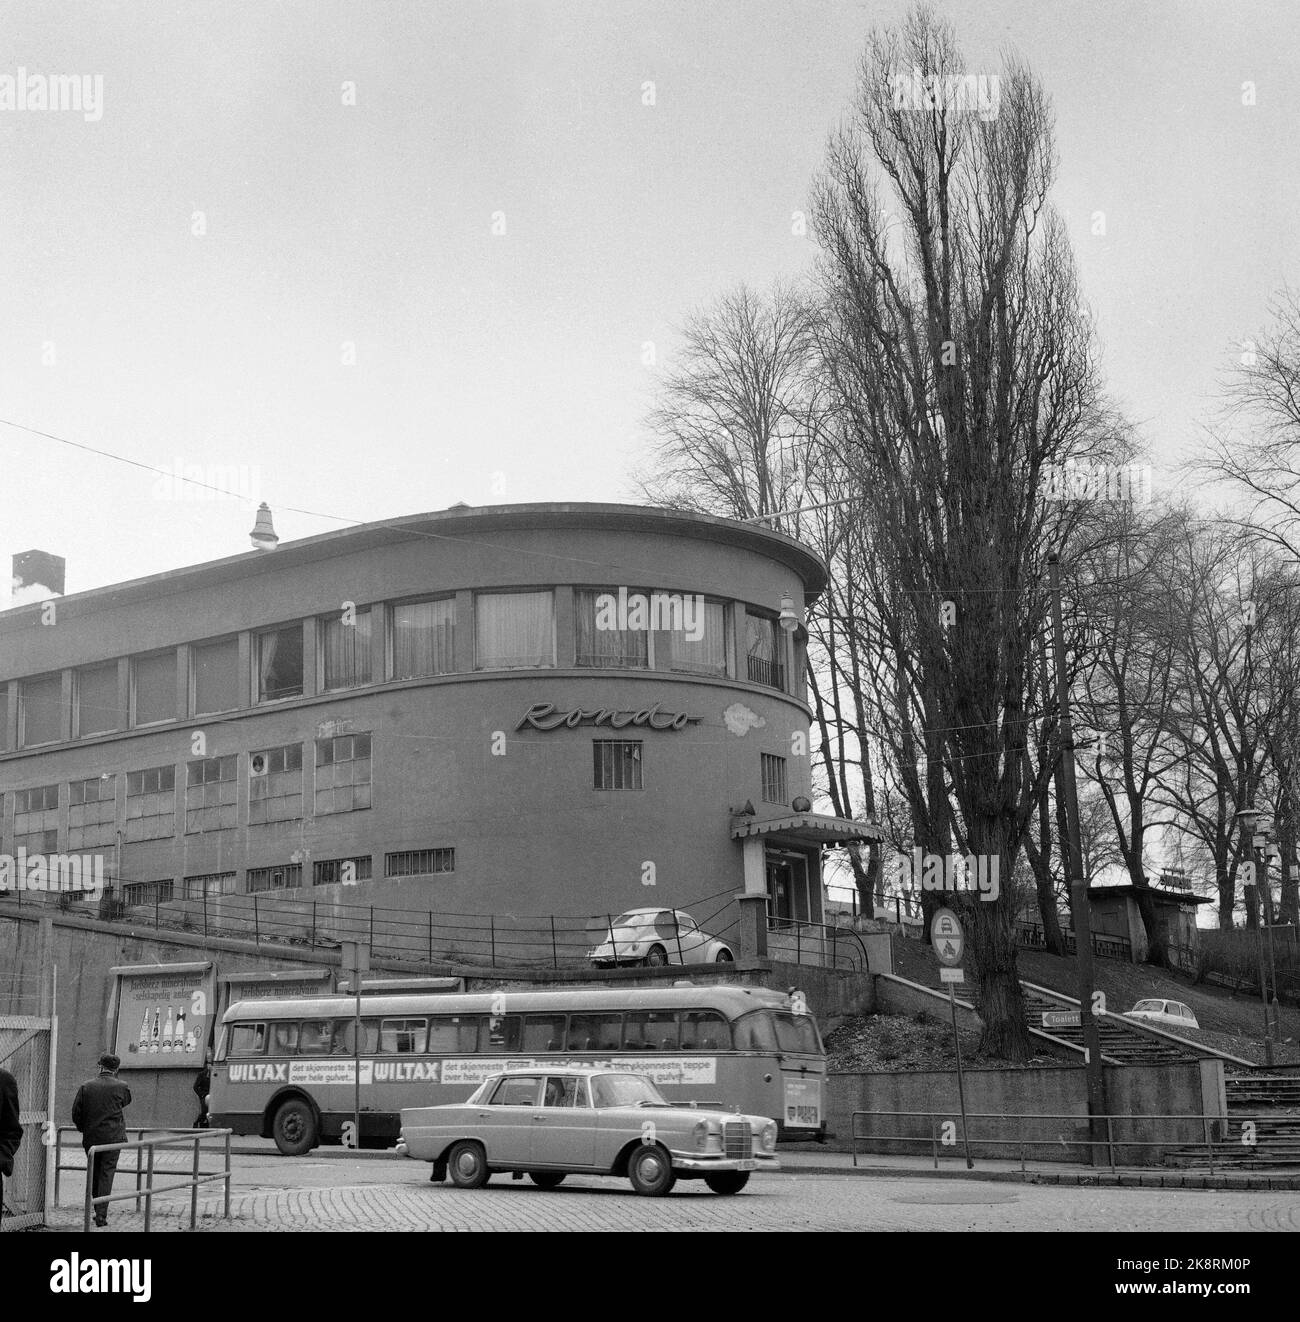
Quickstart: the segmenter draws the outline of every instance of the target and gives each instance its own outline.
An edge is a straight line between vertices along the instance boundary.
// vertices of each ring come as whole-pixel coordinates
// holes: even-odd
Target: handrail
[[[89,1233],[93,1207],[134,1198],[137,1207],[142,1197],[145,1203],[145,1233],[151,1231],[152,1201],[155,1195],[184,1188],[191,1189],[189,1229],[196,1228],[198,1187],[203,1184],[221,1181],[224,1187],[224,1204],[223,1219],[230,1220],[231,1172],[231,1129],[172,1130],[169,1137],[93,1145],[86,1149],[86,1180],[83,1207],[83,1231]],[[141,1189],[139,1157],[136,1161],[136,1188],[134,1192],[99,1195],[93,1193],[95,1156],[112,1151],[148,1151],[147,1181]],[[154,1184],[156,1149],[190,1144],[194,1147],[190,1178],[159,1187]],[[224,1170],[217,1172],[204,1172],[199,1167],[200,1145],[208,1138],[224,1139]],[[60,1136],[67,1127],[60,1127]]]

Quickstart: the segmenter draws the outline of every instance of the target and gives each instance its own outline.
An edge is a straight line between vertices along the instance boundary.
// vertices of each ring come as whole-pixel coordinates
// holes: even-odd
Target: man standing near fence
[[[19,1103],[16,1080],[12,1074],[0,1067],[0,1222],[4,1216],[4,1178],[13,1174],[15,1157],[24,1131],[20,1123]]]
[[[83,1137],[83,1148],[88,1151],[92,1145],[125,1142],[127,1135],[124,1119],[124,1109],[132,1100],[130,1089],[116,1078],[121,1061],[115,1054],[105,1054],[99,1058],[99,1076],[80,1086],[73,1103],[71,1119]],[[91,1175],[93,1197],[110,1195],[120,1152],[112,1151],[97,1154],[94,1159],[94,1169]],[[94,1205],[94,1224],[101,1227],[107,1224],[107,1203]]]

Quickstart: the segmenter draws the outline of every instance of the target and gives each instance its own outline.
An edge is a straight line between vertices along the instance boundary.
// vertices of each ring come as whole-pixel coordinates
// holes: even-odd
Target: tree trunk
[[[978,1049],[982,1053],[1017,1063],[1027,1059],[1032,1051],[1022,993],[1016,972],[1016,948],[1010,890],[1007,886],[995,902],[973,901],[963,906],[962,919],[971,937],[967,959],[975,982],[975,1001],[984,1026]],[[998,861],[1004,875],[1009,876],[1008,859]]]

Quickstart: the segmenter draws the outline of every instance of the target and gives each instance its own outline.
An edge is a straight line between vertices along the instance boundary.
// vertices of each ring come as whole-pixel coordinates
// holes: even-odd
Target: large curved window
[[[452,673],[455,669],[455,597],[395,605],[392,611],[393,678],[397,680]]]
[[[500,669],[552,667],[555,663],[553,593],[549,591],[512,593],[484,593],[476,596],[476,669]]]
[[[646,668],[650,663],[649,613],[646,606],[647,594],[614,588],[576,590],[574,594],[576,631],[576,663],[579,667],[602,668]]]

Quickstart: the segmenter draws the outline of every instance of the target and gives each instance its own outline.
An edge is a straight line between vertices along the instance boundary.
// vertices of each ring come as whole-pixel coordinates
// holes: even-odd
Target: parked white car
[[[1165,1027],[1199,1029],[1199,1024],[1192,1010],[1186,1005],[1177,1001],[1158,999],[1143,999],[1136,1003],[1134,1007],[1125,1013],[1125,1017],[1130,1017],[1158,1024]]]
[[[688,913],[657,908],[629,910],[615,918],[597,945],[588,951],[587,959],[599,968],[622,964],[656,966],[675,964],[725,963],[734,961],[734,952],[728,943],[700,929]]]

